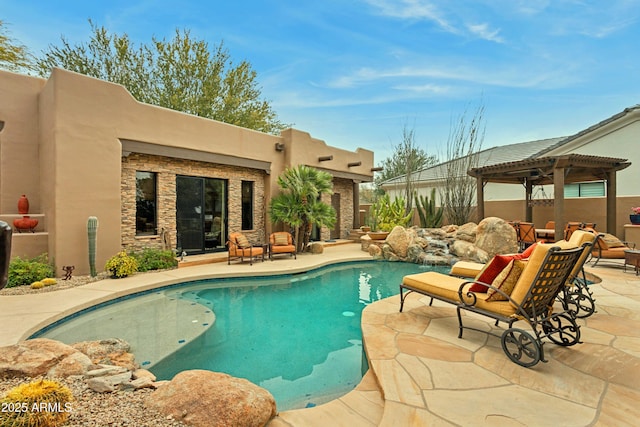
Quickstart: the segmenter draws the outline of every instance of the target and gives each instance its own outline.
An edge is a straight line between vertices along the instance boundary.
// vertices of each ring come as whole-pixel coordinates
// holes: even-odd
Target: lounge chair
[[[294,259],[297,259],[296,252],[296,248],[294,240],[290,232],[275,232],[270,234],[269,241],[269,259],[272,260],[274,255],[282,254],[286,254],[293,255]]]
[[[592,252],[592,257],[589,262],[593,262],[592,267],[595,267],[602,259],[625,259],[625,250],[631,250],[635,249],[635,243],[631,243],[622,241],[613,235],[607,233],[603,233],[594,246]]]
[[[508,269],[504,269],[491,284],[457,278],[436,272],[427,272],[405,276],[400,286],[400,311],[402,311],[408,294],[416,292],[456,306],[459,328],[458,338],[462,338],[463,329],[477,329],[463,324],[461,311],[465,310],[486,316],[496,320],[496,325],[500,322],[505,322],[509,327],[500,335],[482,330],[479,331],[500,337],[503,350],[513,362],[525,367],[535,366],[539,361],[545,362],[542,339],[547,338],[558,345],[569,346],[580,343],[580,328],[573,313],[569,311],[553,312],[553,302],[564,285],[583,251],[566,242],[559,246],[552,244],[537,244],[527,262],[512,259]],[[530,326],[533,334],[513,325],[520,319]],[[489,291],[485,293],[470,291],[473,285],[485,286]],[[513,285],[512,292],[507,290]]]
[[[237,232],[229,234],[229,240],[227,241],[228,251],[228,265],[234,259],[239,259],[244,263],[245,258],[249,260],[249,264],[252,265],[254,258],[261,257],[261,260],[264,261],[264,248],[261,246],[255,246],[251,244],[244,234]]]
[[[588,287],[588,283],[584,269],[584,265],[590,258],[592,250],[597,243],[601,235],[596,235],[595,233],[584,230],[575,231],[568,242],[563,240],[556,243],[560,245],[569,245],[575,247],[582,247],[583,251],[578,261],[569,275],[566,285],[558,296],[558,300],[562,303],[565,310],[572,311],[577,318],[585,318],[590,316],[596,312],[595,307],[595,300],[591,291]],[[465,261],[459,261],[452,266],[451,275],[462,278],[480,278],[479,276],[486,264],[477,263]],[[531,246],[529,250],[520,254],[521,259],[526,259],[530,256]]]

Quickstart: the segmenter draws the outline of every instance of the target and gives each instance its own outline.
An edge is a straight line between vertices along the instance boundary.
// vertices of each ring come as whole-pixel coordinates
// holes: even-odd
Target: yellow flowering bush
[[[136,259],[132,256],[128,255],[125,251],[121,251],[108,260],[105,266],[105,270],[111,273],[112,277],[117,278],[123,278],[133,274],[138,271],[138,263]]]
[[[44,287],[46,285],[41,281],[36,281],[32,283],[31,283],[30,287],[33,289],[40,289]]]

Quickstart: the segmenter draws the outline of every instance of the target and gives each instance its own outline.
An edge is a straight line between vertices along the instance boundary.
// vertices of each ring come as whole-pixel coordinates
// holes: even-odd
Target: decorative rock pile
[[[174,420],[193,426],[233,425],[252,426],[263,426],[276,415],[276,400],[268,391],[244,379],[235,378],[226,374],[202,370],[192,370],[179,373],[170,381],[156,381],[156,377],[150,372],[137,366],[134,355],[130,353],[128,343],[119,339],[81,342],[71,346],[51,339],[39,338],[0,348],[0,378],[42,377],[57,378],[83,378],[87,386],[96,393],[106,393],[131,391],[148,388],[156,389],[145,399],[145,405]]]
[[[453,225],[428,229],[395,227],[383,242],[372,241],[368,236],[363,236],[361,240],[363,250],[368,251],[373,257],[392,261],[402,261],[428,265],[451,265],[459,260],[471,261],[485,263],[496,254],[515,253],[518,249],[516,232],[514,228],[502,219],[495,217],[484,218],[479,224],[468,223],[461,226]]]
[[[98,393],[111,392],[118,390],[134,390],[144,388],[155,388],[162,383],[157,383],[154,374],[144,369],[139,369],[134,361],[134,356],[129,352],[129,345],[125,341],[117,339],[83,342],[70,346],[51,339],[40,338],[21,342],[11,346],[0,348],[0,377],[36,377],[65,378],[71,376],[83,376],[88,387]]]

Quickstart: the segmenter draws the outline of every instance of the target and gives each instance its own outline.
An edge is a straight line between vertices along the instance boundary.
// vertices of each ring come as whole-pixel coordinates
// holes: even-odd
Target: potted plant
[[[406,227],[412,217],[412,213],[405,214],[405,202],[403,198],[396,198],[391,202],[389,195],[386,194],[381,197],[372,205],[371,210],[373,221],[373,230],[367,233],[372,240],[384,240],[392,229],[398,225]]]
[[[640,225],[640,207],[632,207],[631,209],[633,213],[631,214],[630,215],[630,220],[633,225]]]

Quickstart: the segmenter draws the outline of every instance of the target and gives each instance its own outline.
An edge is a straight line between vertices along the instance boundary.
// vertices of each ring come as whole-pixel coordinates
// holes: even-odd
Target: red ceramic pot
[[[23,216],[23,218],[15,219],[13,222],[14,227],[20,232],[25,231],[29,231],[33,232],[38,224],[38,220],[31,218],[28,216]]]
[[[22,215],[25,215],[29,213],[29,201],[27,197],[24,194],[19,198],[18,203],[18,213]]]

